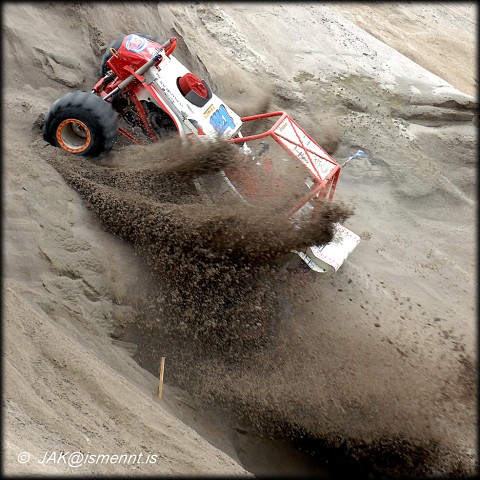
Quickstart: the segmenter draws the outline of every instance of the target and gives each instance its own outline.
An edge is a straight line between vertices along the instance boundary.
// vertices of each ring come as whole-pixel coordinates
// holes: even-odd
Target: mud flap
[[[335,232],[332,241],[324,245],[316,245],[309,247],[303,251],[295,251],[311,269],[319,273],[336,272],[344,262],[348,256],[356,247],[360,241],[360,237],[356,234],[337,222],[335,225]]]

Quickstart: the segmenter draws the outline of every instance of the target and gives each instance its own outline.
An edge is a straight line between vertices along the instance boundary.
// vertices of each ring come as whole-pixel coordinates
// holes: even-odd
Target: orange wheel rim
[[[66,119],[60,123],[56,131],[56,137],[59,144],[63,149],[73,153],[80,153],[86,150],[91,145],[91,134],[89,129],[86,124],[76,119]]]

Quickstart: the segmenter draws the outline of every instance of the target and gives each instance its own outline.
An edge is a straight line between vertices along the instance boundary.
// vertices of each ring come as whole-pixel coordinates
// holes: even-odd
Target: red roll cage
[[[292,156],[299,159],[304,167],[310,174],[315,182],[310,188],[311,192],[298,204],[291,211],[292,214],[297,211],[310,201],[315,198],[323,200],[332,201],[338,180],[341,168],[339,164],[319,145],[285,112],[281,111],[243,117],[241,122],[248,122],[260,120],[273,117],[280,117],[269,130],[262,133],[227,140],[231,143],[240,143],[258,140],[270,137]],[[288,122],[294,135],[287,136],[279,131],[284,122]],[[323,164],[323,168],[319,167]]]

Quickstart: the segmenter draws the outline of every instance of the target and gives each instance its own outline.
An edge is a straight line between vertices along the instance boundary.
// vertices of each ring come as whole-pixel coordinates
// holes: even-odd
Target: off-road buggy
[[[293,162],[297,173],[288,177],[288,183],[298,182],[299,191],[304,195],[290,209],[289,215],[293,219],[310,214],[317,202],[332,201],[341,169],[339,164],[285,112],[279,111],[240,118],[228,105],[215,95],[207,82],[198,78],[172,55],[178,40],[173,37],[163,44],[151,35],[133,33],[119,38],[107,48],[101,62],[101,77],[90,92],[76,91],[65,95],[53,103],[45,119],[43,134],[45,140],[74,154],[95,157],[109,151],[120,134],[131,142],[142,144],[142,137],[155,142],[174,134],[184,138],[190,137],[205,140],[220,138],[237,145],[267,176],[276,170],[274,178],[281,179],[287,165]],[[295,252],[312,270],[322,273],[337,270],[360,241],[357,235],[337,222],[333,241],[324,245],[313,245],[305,250]],[[196,189],[204,193],[214,188],[233,192],[242,200],[248,202],[260,192],[261,186],[235,174],[222,171],[220,176],[213,179],[205,175],[195,181]],[[262,133],[242,135],[241,126],[270,119],[272,126]],[[276,149],[281,153],[276,155],[264,154],[270,149]],[[283,186],[277,182],[276,189],[281,192]],[[267,182],[267,191],[273,184]]]

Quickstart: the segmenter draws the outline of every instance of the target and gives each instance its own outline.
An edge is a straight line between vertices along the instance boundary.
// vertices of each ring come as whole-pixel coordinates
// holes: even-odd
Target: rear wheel
[[[95,94],[77,91],[65,95],[55,102],[46,116],[43,132],[44,139],[51,144],[78,155],[95,157],[110,150],[114,144],[118,131],[115,113],[110,105]]]
[[[159,139],[163,140],[167,138],[177,134],[178,132],[174,122],[168,114],[162,109],[158,107],[151,102],[143,102],[143,104],[149,123]],[[144,132],[148,137],[148,133],[142,123],[141,125]]]

